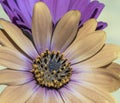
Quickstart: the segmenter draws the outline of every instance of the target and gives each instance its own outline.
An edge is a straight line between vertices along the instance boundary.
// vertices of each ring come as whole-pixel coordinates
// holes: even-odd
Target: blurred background
[[[99,1],[104,3],[105,5],[105,7],[103,11],[98,19],[98,20],[107,22],[108,24],[108,26],[105,30],[107,34],[107,41],[108,43],[112,43],[115,44],[120,45],[120,0],[99,0]],[[119,90],[111,94],[115,97],[115,98],[117,102],[118,103],[120,103],[120,88]],[[9,20],[9,19],[3,10],[0,4],[0,18],[5,18],[3,19]],[[0,87],[0,92],[6,87],[3,85],[1,86]],[[114,62],[116,62],[120,64],[120,59],[119,59]],[[0,67],[1,70],[3,67]]]
[[[120,45],[120,11],[119,13],[120,9],[120,0],[99,0],[105,4],[105,7],[99,18],[99,20],[102,20],[107,22],[108,24],[108,26],[105,30],[107,34],[107,41],[108,43],[112,43],[115,44]],[[117,102],[118,103],[120,103],[120,88],[119,90],[111,94],[116,98]],[[120,59],[119,59],[114,62],[116,62],[120,64]]]

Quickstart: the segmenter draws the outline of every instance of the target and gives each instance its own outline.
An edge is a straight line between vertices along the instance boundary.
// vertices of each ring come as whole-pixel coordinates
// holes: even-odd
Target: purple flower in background
[[[104,5],[103,3],[99,3],[99,1],[83,0],[1,0],[1,2],[2,6],[13,23],[23,30],[24,31],[31,32],[31,27],[32,15],[33,7],[36,2],[41,1],[45,3],[48,7],[50,10],[52,16],[52,20],[54,25],[52,26],[56,26],[57,23],[65,13],[71,10],[78,10],[80,11],[82,15],[81,19],[79,23],[79,27],[81,27],[85,22],[91,18],[93,18],[97,19],[101,12],[104,7]],[[99,21],[98,23],[97,30],[104,29],[107,25],[106,23]]]

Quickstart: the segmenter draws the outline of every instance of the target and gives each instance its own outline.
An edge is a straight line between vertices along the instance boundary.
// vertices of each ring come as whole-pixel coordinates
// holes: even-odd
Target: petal
[[[31,24],[31,14],[30,16],[29,11],[26,6],[25,1],[17,0],[16,3],[19,9],[18,11],[20,11],[23,16],[22,17],[23,21],[27,23],[24,24],[27,24],[27,27],[31,27],[30,22]],[[23,18],[24,16],[25,20]],[[31,10],[30,12],[32,12]]]
[[[74,68],[78,68],[77,67],[88,69],[86,68],[96,68],[101,67],[107,65],[116,59],[120,56],[120,47],[116,45],[108,44],[106,44],[102,49],[102,50],[98,52],[100,53],[98,53],[89,59],[79,63],[75,64],[74,63],[72,67]]]
[[[34,93],[32,97],[26,102],[29,103],[63,103],[62,98],[61,99],[60,95],[57,90],[53,90],[42,88],[41,87],[35,92],[37,93]]]
[[[101,31],[97,31],[90,34],[90,35],[82,40],[79,41],[71,44],[70,47],[69,46],[65,52],[64,51],[65,56],[69,59],[69,62],[70,60],[72,64],[79,62],[88,58],[92,56],[96,53],[103,47],[105,40],[106,37],[105,32]]]
[[[10,49],[6,47],[1,47],[0,50],[0,65],[4,66],[8,68],[11,68],[17,70],[28,70],[32,69],[32,64],[31,66],[32,61],[20,53],[14,50]]]
[[[71,0],[70,3],[69,9],[72,10],[79,10],[81,12],[85,11],[84,10],[90,2],[90,0]]]
[[[27,9],[23,10],[22,9],[23,13],[19,10],[15,9],[14,11],[16,15],[16,20],[14,21],[18,27],[20,27],[22,30],[22,25],[20,24],[23,24],[26,28],[24,29],[30,29],[31,27],[31,20],[32,22],[31,17],[29,18],[28,19],[29,15],[26,13],[23,12]],[[26,3],[21,3],[24,5]],[[23,6],[22,6],[23,8],[25,7]],[[17,18],[18,18],[18,19],[17,20]],[[19,21],[19,22],[18,23],[18,21]]]
[[[101,68],[93,69],[82,69],[82,70],[79,68],[74,69],[77,71],[77,75],[76,73],[72,75],[71,79],[74,81],[83,81],[91,83],[97,86],[98,87],[102,88],[107,91],[110,92],[112,92],[120,88],[120,77],[119,77],[115,74],[111,72],[110,72],[106,69]]]
[[[47,90],[46,93],[46,102],[44,103],[64,103],[64,102],[61,97],[58,91],[56,90]],[[52,98],[53,98],[53,99],[52,100]]]
[[[104,4],[100,3],[98,2],[100,1],[92,1],[92,2],[88,4],[88,6],[84,9],[83,14],[81,18],[81,25],[86,21],[90,19],[90,18],[94,18],[97,19],[104,7]]]
[[[2,30],[0,30],[0,43],[4,46],[11,48],[15,48],[14,47],[7,37],[5,36],[5,32]]]
[[[49,8],[51,12],[53,20],[53,23],[56,24],[67,11],[68,11],[70,2],[72,1],[70,0],[42,0]]]
[[[1,24],[3,28],[8,34],[9,38],[11,38],[14,43],[28,55],[33,58],[37,58],[36,57],[38,54],[34,47],[34,46],[30,40],[26,37],[18,27],[11,23],[7,21],[1,20],[0,21],[0,26]]]
[[[94,103],[116,103],[112,96],[107,92],[101,89],[100,89],[94,85],[89,83],[83,82],[71,82],[71,84],[70,82],[68,86],[67,84],[67,88],[69,89],[73,89],[82,95],[86,97],[86,98]]]
[[[92,101],[87,98],[83,95],[81,95],[81,93],[76,91],[76,89],[75,91],[73,87],[67,88],[68,87],[60,89],[60,93],[65,103],[94,103]],[[69,85],[69,84],[68,83],[68,85]]]
[[[26,5],[26,7],[30,15],[32,16],[32,15],[33,11],[32,13],[35,3],[40,1],[38,0],[28,0],[26,1],[27,0],[24,1]],[[22,7],[22,6],[21,5],[21,7]]]
[[[15,15],[13,8],[14,9],[18,9],[17,5],[15,4],[14,0],[9,1],[7,0],[1,0],[0,4],[1,2],[1,5],[11,20],[13,20],[13,19]]]
[[[12,0],[8,1],[10,0],[3,0],[5,1],[1,1],[3,2],[1,3],[8,16],[9,16],[12,22],[16,25],[21,28],[21,26],[19,25],[20,24],[15,21],[19,20],[19,22],[24,23],[25,26],[26,24],[29,29],[31,25],[30,26],[31,22],[31,15],[29,15],[29,12],[33,13],[31,12],[33,11],[30,11],[31,8],[30,7],[29,5],[29,10],[28,12],[27,9],[28,11],[25,1],[22,1],[22,2],[18,0],[16,1]],[[16,10],[20,12],[19,13],[17,12],[16,11]],[[21,16],[22,14],[22,18]]]
[[[58,50],[62,52],[71,44],[74,39],[75,39],[78,27],[78,24],[80,19],[80,15],[79,11],[71,11],[67,13],[66,13],[62,19],[61,19],[57,25],[53,34],[52,42],[51,45],[51,49]]]
[[[52,33],[52,20],[50,12],[48,8],[44,3],[40,2],[39,2],[35,4],[34,9],[33,16],[32,31],[34,42],[36,47],[39,53],[40,52],[45,51],[47,48],[48,50],[50,46],[50,42]]]
[[[97,25],[97,21],[95,19],[91,19],[87,21],[83,24],[83,28],[82,26],[79,30],[76,38],[75,41],[76,42],[85,38],[86,37],[90,35],[88,34],[90,34],[96,30]]]
[[[114,63],[112,63],[105,68],[106,69],[112,73],[114,73],[119,76],[120,74],[120,64]]]
[[[31,97],[26,103],[45,103],[46,98],[45,95],[45,88],[43,88],[39,87],[39,88]]]
[[[33,80],[33,82],[28,83],[24,85],[18,86],[9,86],[1,93],[0,98],[0,103],[25,103],[31,96],[36,90],[37,88],[36,84]]]
[[[5,85],[16,85],[23,84],[32,80],[33,78],[33,77],[32,73],[28,72],[18,71],[6,69],[2,70],[0,70],[0,85],[4,84]]]
[[[101,21],[99,22],[98,23],[96,30],[101,30],[107,27],[109,25],[106,23]]]

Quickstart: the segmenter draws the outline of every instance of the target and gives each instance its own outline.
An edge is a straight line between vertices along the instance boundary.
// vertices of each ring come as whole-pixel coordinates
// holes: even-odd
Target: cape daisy
[[[66,13],[61,19],[58,23],[55,28],[52,28],[52,18],[49,10],[47,6],[41,2],[35,3],[33,14],[32,29],[33,43],[28,39],[17,26],[9,22],[4,20],[0,20],[0,24],[3,28],[0,32],[0,41],[2,45],[0,48],[0,64],[8,68],[0,71],[0,84],[8,85],[5,89],[0,96],[0,103],[75,103],[73,102],[80,103],[115,103],[115,101],[109,93],[116,90],[120,87],[120,78],[119,76],[120,72],[120,68],[119,64],[111,63],[120,56],[120,47],[112,44],[105,44],[106,35],[104,31],[100,30],[96,30],[97,26],[97,20],[93,19],[88,20],[79,30],[78,27],[81,15],[80,11],[73,10]]]
[[[32,13],[34,5],[36,2],[41,1],[45,3],[48,7],[51,13],[52,17],[53,25],[55,26],[57,23],[65,13],[71,10],[79,10],[81,13],[81,19],[79,23],[79,27],[80,27],[88,20],[92,18],[93,18],[97,19],[104,7],[104,4],[99,2],[100,1],[95,0],[91,1],[93,0],[0,0],[0,2],[2,6],[13,23],[23,30],[26,34],[26,35],[31,36],[27,33],[31,34],[31,29]],[[107,24],[101,21],[99,21],[96,29],[104,29],[107,25]]]

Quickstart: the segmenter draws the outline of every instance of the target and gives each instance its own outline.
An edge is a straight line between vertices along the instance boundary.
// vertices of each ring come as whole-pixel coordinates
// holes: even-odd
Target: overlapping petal
[[[96,31],[90,34],[89,35],[88,37],[84,38],[81,40],[70,45],[64,53],[66,57],[70,60],[72,64],[83,61],[84,60],[92,56],[96,53],[103,47],[105,40],[106,37],[104,32],[102,31]]]
[[[32,18],[31,20],[32,15],[29,15],[29,12],[33,13],[32,12],[32,11],[34,4],[38,1],[34,0],[35,2],[30,1],[32,2],[30,3],[33,3],[32,8],[30,5],[28,1],[27,5],[28,3],[30,7],[29,6],[29,10],[25,8],[27,8],[27,7],[26,2],[23,0],[19,0],[21,1],[17,0],[16,3],[14,0],[8,1],[10,0],[3,0],[5,1],[1,0],[0,2],[3,7],[5,11],[6,12],[13,23],[22,29],[29,30],[30,30],[31,24]],[[22,7],[21,5],[20,1],[21,3],[22,1]],[[23,9],[24,8],[26,9]]]
[[[98,87],[99,87],[109,92],[112,92],[119,89],[120,87],[120,78],[117,74],[116,76],[116,73],[108,71],[109,70],[101,68],[93,69],[88,69],[82,68],[82,69],[78,67],[79,68],[74,68],[73,71],[76,72],[72,75],[71,79],[74,81],[81,81],[79,82],[85,81],[89,83],[91,83],[97,86]]]
[[[24,36],[22,32],[18,27],[11,23],[7,21],[1,20],[0,21],[0,26],[1,24],[3,28],[7,33],[9,37],[10,38],[11,38],[14,43],[28,55],[33,58],[36,58],[38,54],[35,48],[34,47],[34,46],[30,40],[25,36]]]
[[[90,100],[83,95],[79,92],[75,90],[73,89],[75,88],[62,88],[60,91],[60,93],[65,103],[76,103],[74,102],[79,103],[92,103],[94,102]]]
[[[96,68],[105,66],[109,64],[120,56],[119,52],[120,54],[120,47],[115,45],[110,44],[106,44],[101,51],[98,52],[100,53],[98,53],[92,57],[87,60],[84,61],[76,64],[74,64],[71,66],[74,68],[78,67],[83,68],[87,68],[85,69],[90,68]]]
[[[33,74],[29,72],[19,71],[12,70],[8,69],[3,69],[5,70],[0,70],[0,84],[3,85],[1,84],[10,85],[18,85],[26,83],[32,80],[33,80]]]
[[[40,88],[36,91],[37,92],[32,95],[32,97],[25,103],[40,103],[38,102],[45,103],[64,103],[58,91],[56,90],[48,90],[45,88]],[[53,99],[52,100],[52,98],[53,98]]]
[[[94,1],[90,3],[89,3],[85,9],[84,8],[83,14],[81,18],[82,20],[81,19],[81,24],[85,24],[83,23],[91,18],[93,18],[97,19],[97,18],[104,7],[104,4],[100,3],[98,2],[100,1]]]
[[[2,3],[5,9],[11,16],[11,20],[25,32],[26,29],[27,34],[32,33],[33,37],[33,41],[27,38],[20,29],[13,24],[4,20],[0,20],[0,24],[2,25],[3,29],[0,33],[1,38],[0,41],[3,45],[0,49],[0,65],[5,66],[10,69],[0,70],[0,84],[13,85],[8,87],[0,94],[0,103],[36,103],[40,102],[45,103],[100,103],[115,103],[115,101],[109,93],[114,91],[120,88],[119,65],[111,62],[120,56],[120,47],[115,45],[109,44],[104,45],[106,36],[104,31],[98,29],[102,29],[105,27],[105,23],[101,22],[97,23],[95,19],[90,18],[97,18],[102,10],[104,5],[97,1],[83,0],[76,1],[70,0],[64,0],[59,1],[55,0],[41,0],[42,2],[35,3],[40,0],[34,0],[32,1],[28,0],[28,5],[26,1],[20,1],[16,0],[16,1],[11,0],[11,3],[5,0]],[[72,68],[70,80],[59,89],[55,89],[51,87],[42,85],[39,80],[44,78],[38,76],[48,76],[49,79],[49,74],[42,72],[39,68],[48,66],[48,69],[51,69],[48,64],[53,65],[50,67],[61,68],[58,66],[65,63],[63,69],[70,65],[65,61],[71,61],[70,68]],[[69,79],[66,75],[65,80],[60,77],[63,72],[63,77],[67,74],[63,71],[60,76],[58,74],[58,81],[65,82]],[[63,54],[55,54],[49,55],[49,52],[55,52],[56,51],[60,51],[60,53],[64,53],[67,59],[63,58]],[[52,80],[52,75],[47,82],[43,80],[42,82],[51,83],[49,80]],[[32,26],[32,32],[31,29],[31,23],[32,17],[33,19]],[[56,58],[55,60],[51,62],[52,58]],[[32,16],[31,10],[33,10],[33,18]],[[62,71],[62,68],[57,71],[58,72]],[[44,52],[48,48],[48,52]],[[43,58],[41,54],[45,54]],[[46,63],[47,59],[51,59]],[[14,7],[11,7],[13,2]],[[41,60],[44,64],[44,65],[41,64]],[[10,12],[14,11],[13,14]],[[84,25],[82,24],[87,21]],[[81,28],[78,30],[79,26]],[[35,66],[31,65],[35,64]],[[65,12],[70,11],[67,13]],[[51,14],[53,17],[52,19]],[[81,7],[78,6],[81,5]],[[64,8],[61,7],[64,6]],[[37,55],[40,54],[40,56]],[[112,70],[115,69],[115,71]]]
[[[4,91],[1,93],[0,98],[0,103],[25,103],[28,99],[29,98],[30,98],[32,94],[36,91],[38,87],[36,86],[35,81],[32,81],[32,82],[19,86],[10,86],[6,87]]]
[[[54,24],[54,25],[62,18],[65,13],[71,10],[79,10],[82,14],[82,18],[80,22],[80,26],[84,24],[84,22],[91,18],[97,18],[103,9],[104,8],[104,4],[99,2],[100,1],[84,0],[59,0],[27,0],[15,0],[17,1],[11,0],[12,1],[6,0],[1,0],[0,2],[2,5],[2,6],[10,18],[13,23],[22,29],[23,29],[23,31],[31,32],[31,25],[33,9],[35,3],[39,1],[41,1],[45,3],[48,7],[49,8],[52,15],[52,20]],[[103,29],[107,26],[106,23],[102,23],[100,27],[98,25],[98,29]]]
[[[8,68],[14,69],[17,70],[28,70],[32,69],[31,62],[32,64],[31,60],[26,57],[22,54],[13,49],[12,49],[5,47],[0,47],[0,65],[5,66]]]
[[[77,36],[75,40],[75,42],[77,42],[83,39],[88,36],[90,35],[88,34],[90,34],[96,30],[97,26],[97,21],[95,19],[91,19],[87,21],[82,25],[84,26],[80,28],[78,32]]]
[[[100,103],[116,103],[116,102],[111,95],[107,92],[97,87],[93,84],[85,82],[78,82],[72,81],[74,82],[70,82],[69,85],[66,86],[66,88],[63,88],[62,91],[64,93],[68,91],[71,91],[71,94],[76,96],[76,97],[80,94],[86,97],[87,100],[88,98],[89,102],[87,103],[95,103],[93,102]],[[68,93],[65,95],[67,96],[70,94]],[[68,99],[70,99],[69,97]],[[71,101],[70,103],[72,103]],[[75,93],[76,92],[78,93]],[[66,98],[67,100],[67,97]]]
[[[0,30],[0,43],[3,47],[4,46],[11,48],[15,48],[14,47],[13,45],[5,35],[5,32],[2,30]]]
[[[114,73],[119,76],[120,74],[120,64],[114,63],[114,62],[109,65],[104,68],[108,70],[106,71],[109,71],[113,73]]]
[[[80,15],[79,11],[71,11],[67,13],[63,16],[63,17],[59,22],[57,25],[53,34],[51,45],[51,49],[53,50],[57,50],[62,52],[71,44],[74,39],[75,39],[78,27],[80,16]]]

